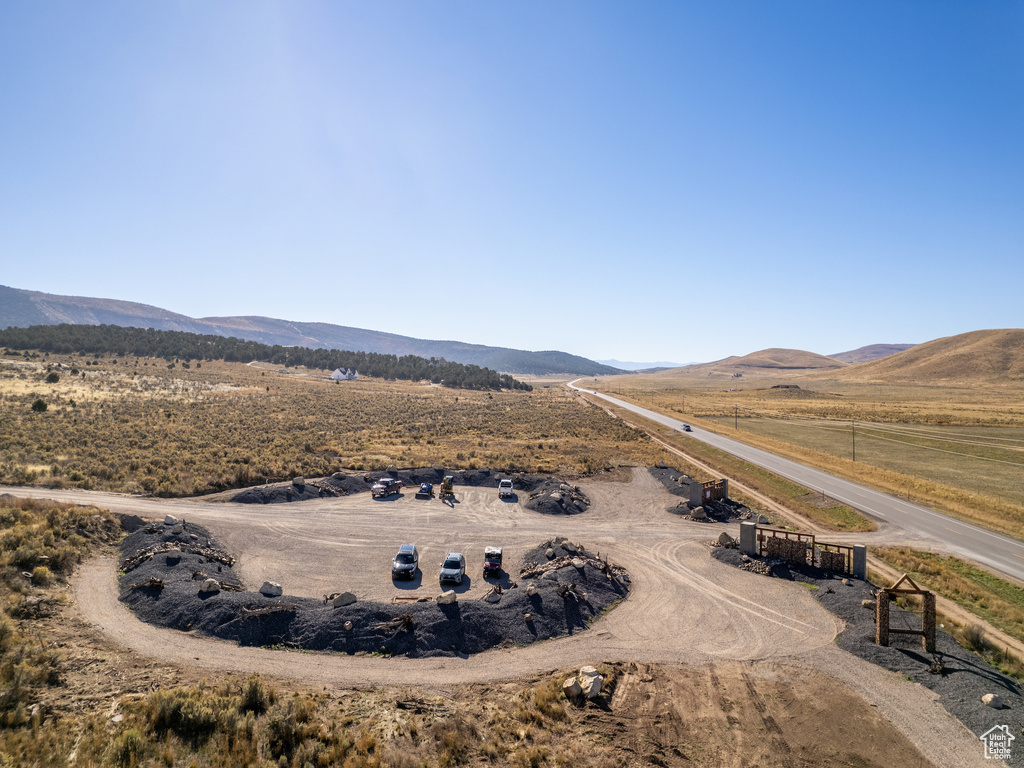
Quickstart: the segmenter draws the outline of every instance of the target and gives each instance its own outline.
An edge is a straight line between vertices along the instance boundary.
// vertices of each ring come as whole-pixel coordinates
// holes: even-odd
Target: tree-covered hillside
[[[77,325],[59,324],[0,330],[0,345],[15,350],[34,350],[57,354],[69,353],[127,355],[186,360],[222,360],[230,362],[260,361],[285,366],[302,366],[315,369],[351,368],[371,377],[417,381],[424,380],[454,388],[475,389],[517,389],[530,391],[532,387],[507,375],[473,365],[464,365],[436,358],[427,359],[411,355],[401,356],[374,353],[268,345],[230,337],[105,325]]]

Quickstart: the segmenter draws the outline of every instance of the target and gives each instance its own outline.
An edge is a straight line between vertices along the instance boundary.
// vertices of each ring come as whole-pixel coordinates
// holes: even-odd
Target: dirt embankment
[[[520,493],[527,494],[526,508],[546,514],[576,514],[587,510],[591,501],[575,486],[570,485],[555,477],[524,473],[509,473],[486,469],[446,471],[440,468],[417,468],[363,473],[336,473],[329,477],[313,479],[297,478],[292,482],[267,485],[246,489],[230,497],[230,501],[255,504],[273,504],[343,496],[368,492],[379,479],[387,477],[400,481],[407,492],[413,493],[423,483],[434,484],[435,492],[447,474],[453,475],[455,487],[474,487],[497,488],[501,479],[512,479],[516,493],[510,500],[517,501]]]
[[[441,604],[425,598],[396,604],[358,601],[337,607],[330,601],[284,595],[271,597],[245,588],[234,568],[235,561],[202,526],[176,521],[152,524],[133,533],[121,544],[121,598],[142,620],[163,627],[196,632],[250,646],[277,646],[308,650],[429,657],[471,654],[501,646],[521,646],[586,629],[590,623],[629,592],[629,578],[625,571],[593,556],[582,546],[559,537],[528,552],[525,561],[488,580],[492,588],[484,597]],[[203,591],[203,586],[210,578],[218,583],[215,591]]]

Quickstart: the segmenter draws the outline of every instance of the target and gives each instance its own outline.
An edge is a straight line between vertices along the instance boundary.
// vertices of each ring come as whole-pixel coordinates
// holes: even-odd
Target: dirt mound
[[[516,491],[530,493],[542,486],[553,484],[557,486],[562,483],[558,479],[547,476],[522,473],[508,473],[489,469],[447,470],[440,468],[416,468],[362,473],[336,473],[329,477],[305,480],[300,484],[288,482],[248,488],[231,497],[230,501],[244,503],[271,504],[341,496],[370,491],[374,483],[382,477],[390,477],[401,481],[403,485],[414,489],[423,483],[440,484],[445,476],[451,474],[454,478],[454,486],[485,487],[497,488],[501,479],[512,478]]]
[[[765,566],[770,576],[802,582],[810,587],[814,596],[821,605],[844,620],[847,626],[836,640],[839,647],[863,659],[902,675],[935,692],[946,710],[979,736],[995,726],[1006,722],[1005,710],[996,710],[982,704],[981,697],[988,693],[998,693],[1012,712],[1020,712],[1024,707],[1024,688],[1015,680],[1001,673],[980,657],[960,646],[952,636],[940,629],[936,631],[936,655],[928,654],[922,648],[919,636],[891,635],[889,648],[875,645],[874,610],[863,606],[863,600],[874,600],[877,588],[869,582],[851,578],[843,585],[843,577],[818,568],[794,566],[755,557],[745,558],[737,549],[715,547],[711,554],[719,561],[758,572],[757,565]],[[890,603],[890,628],[920,629],[921,616]],[[1015,752],[1010,765],[1024,765],[1024,753]],[[941,662],[941,673],[933,672],[935,661]]]
[[[590,507],[590,499],[576,486],[571,486],[554,478],[547,478],[533,489],[528,500],[524,506],[528,509],[544,514],[557,515],[569,515],[583,513]]]
[[[690,516],[692,511],[689,505],[690,487],[693,480],[674,467],[651,467],[648,471],[657,480],[673,495],[687,500],[669,509],[672,513],[686,516]],[[734,522],[751,519],[756,516],[748,507],[732,499],[727,499],[719,501],[710,501],[703,503],[702,508],[705,516],[699,519],[720,522]]]
[[[278,646],[311,650],[427,657],[472,654],[505,644],[520,645],[581,631],[613,604],[629,594],[629,576],[621,569],[590,555],[584,547],[557,539],[531,551],[518,582],[506,580],[495,604],[481,599],[464,599],[445,606],[431,601],[400,604],[360,602],[337,608],[320,600],[288,596],[270,597],[246,589],[237,576],[233,558],[199,525],[174,522],[149,525],[126,538],[121,547],[120,599],[143,620],[156,625],[205,634],[250,646]],[[222,585],[220,591],[202,592],[201,586],[210,578]]]

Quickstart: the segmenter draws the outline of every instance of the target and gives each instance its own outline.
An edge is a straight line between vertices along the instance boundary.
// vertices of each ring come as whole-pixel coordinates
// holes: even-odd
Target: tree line
[[[230,337],[107,325],[57,324],[18,328],[10,327],[0,332],[0,344],[12,350],[33,350],[54,354],[98,354],[161,358],[168,360],[221,360],[229,362],[265,362],[286,367],[299,366],[315,369],[356,369],[360,374],[391,380],[429,381],[453,388],[488,390],[511,389],[531,391],[532,386],[490,369],[447,361],[443,358],[427,358],[411,355],[399,356],[378,353],[270,345]]]

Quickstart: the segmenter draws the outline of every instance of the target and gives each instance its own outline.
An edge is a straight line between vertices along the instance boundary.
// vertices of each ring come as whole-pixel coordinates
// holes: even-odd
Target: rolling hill
[[[179,331],[234,337],[270,345],[295,346],[388,354],[443,358],[453,362],[475,365],[513,374],[553,374],[598,375],[621,373],[619,369],[561,351],[529,351],[452,341],[427,340],[376,331],[323,323],[304,323],[257,316],[192,318],[149,305],[119,300],[57,295],[0,286],[0,328],[58,324],[109,325]]]
[[[687,376],[718,377],[765,377],[792,376],[825,370],[832,371],[843,368],[846,364],[829,357],[800,350],[771,348],[751,353],[741,357],[732,356],[713,362],[679,368],[661,375],[676,374]]]
[[[869,362],[896,354],[914,346],[914,344],[874,344],[861,347],[854,350],[828,355],[833,359],[849,364],[856,364]]]
[[[848,367],[831,375],[835,378],[847,381],[907,382],[924,383],[1024,383],[1024,329],[995,329],[975,331],[938,339],[919,345],[885,358]]]

